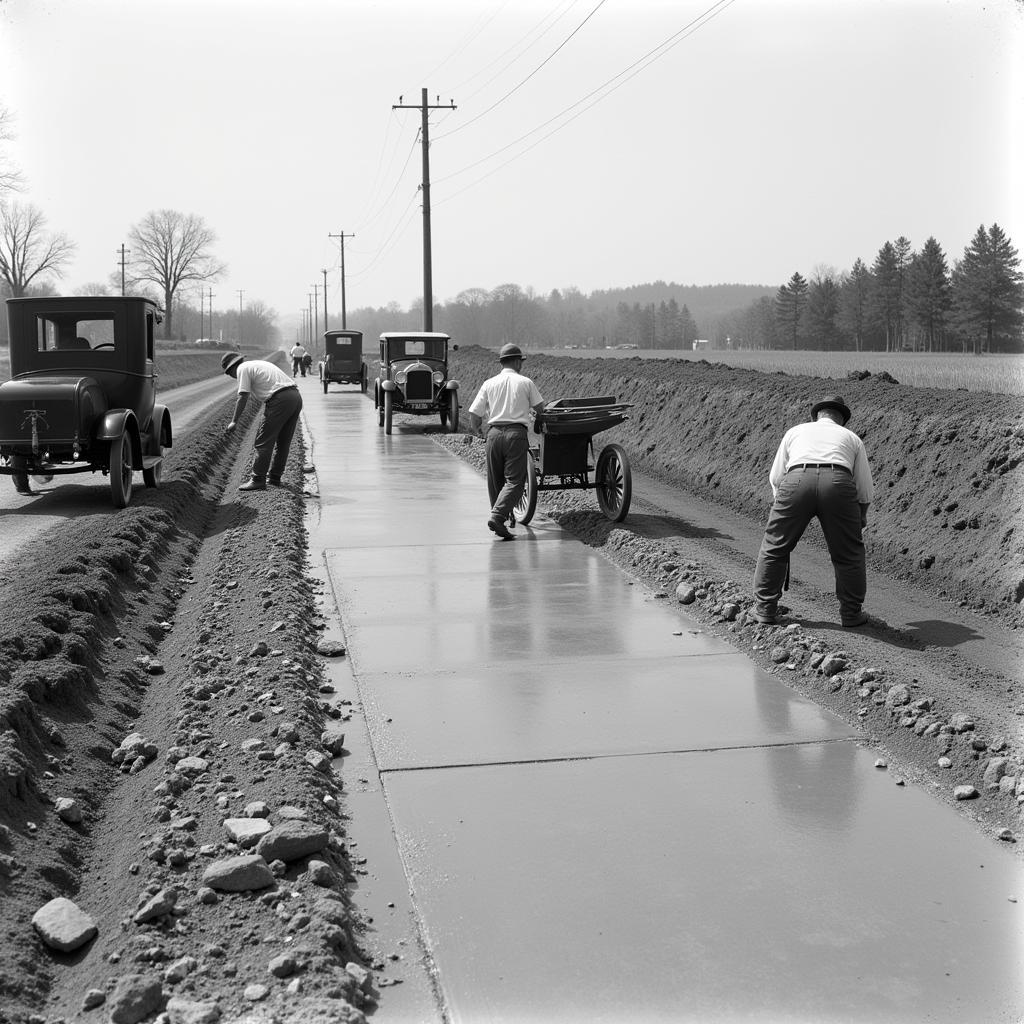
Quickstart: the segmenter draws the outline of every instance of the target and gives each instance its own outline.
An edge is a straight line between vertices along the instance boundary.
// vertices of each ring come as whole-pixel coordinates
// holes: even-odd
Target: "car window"
[[[108,352],[114,345],[114,314],[92,313],[87,316],[70,313],[62,313],[56,316],[43,314],[37,315],[37,347],[39,351],[91,351],[101,347]]]
[[[405,339],[389,341],[388,358],[392,360],[397,360],[405,358],[425,358],[439,360],[445,360],[445,341],[440,339]]]

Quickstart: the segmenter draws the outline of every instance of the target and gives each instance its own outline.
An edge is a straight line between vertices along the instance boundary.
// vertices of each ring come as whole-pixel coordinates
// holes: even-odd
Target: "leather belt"
[[[852,475],[852,471],[843,464],[827,463],[804,463],[800,464],[795,464],[787,468],[786,472],[799,469],[836,469]]]
[[[527,426],[524,424],[516,422],[493,422],[489,424],[489,429],[496,429],[519,428],[526,430]]]

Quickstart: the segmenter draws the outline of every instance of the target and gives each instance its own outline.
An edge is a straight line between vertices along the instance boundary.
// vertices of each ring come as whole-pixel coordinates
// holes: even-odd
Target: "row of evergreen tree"
[[[551,291],[546,297],[512,283],[490,290],[474,288],[434,307],[434,327],[461,343],[498,347],[508,341],[532,348],[601,348],[626,345],[647,349],[689,349],[698,338],[717,348],[1011,352],[1024,351],[1022,335],[1024,288],[1017,251],[998,224],[980,228],[951,269],[940,243],[930,237],[917,253],[905,237],[883,244],[870,268],[859,258],[848,273],[819,267],[808,280],[797,272],[780,288],[756,285],[687,286],[662,282],[586,294],[575,288]],[[386,307],[357,309],[348,317],[348,326],[362,330],[368,340],[387,330],[416,330],[422,328],[422,304],[403,310],[394,302]]]
[[[981,225],[960,258],[950,270],[941,245],[931,236],[917,253],[904,236],[882,245],[870,269],[858,258],[850,272],[841,276],[827,270],[816,273],[809,282],[796,272],[771,300],[758,300],[737,317],[737,333],[753,342],[750,347],[906,350],[935,352],[953,349],[972,352],[1020,351],[1024,287],[1017,251],[997,223],[987,229]]]

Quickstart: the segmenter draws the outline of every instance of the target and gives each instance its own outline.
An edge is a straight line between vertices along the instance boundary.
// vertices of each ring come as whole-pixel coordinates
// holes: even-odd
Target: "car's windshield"
[[[446,357],[446,341],[442,339],[389,339],[386,348],[386,357],[392,361],[404,359],[423,358],[443,361]]]
[[[115,345],[114,313],[92,312],[87,315],[71,313],[49,314],[37,314],[36,321],[37,351],[88,351],[102,348],[109,351]]]

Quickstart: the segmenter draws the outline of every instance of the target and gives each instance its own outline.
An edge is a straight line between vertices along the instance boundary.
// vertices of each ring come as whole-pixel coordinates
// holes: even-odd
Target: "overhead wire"
[[[465,86],[487,72],[510,53],[522,47],[522,52],[515,56],[490,78],[466,96],[465,100],[472,99],[486,88],[542,39],[579,0],[562,0],[561,6],[564,10],[557,8],[547,13],[541,20],[490,62],[467,79],[446,91],[453,93],[462,91]],[[523,48],[523,43],[540,30],[538,37]],[[552,24],[544,28],[544,23],[552,19]]]
[[[594,8],[552,52],[523,79],[516,85],[488,107],[474,117],[448,132],[436,137],[435,142],[447,138],[468,127],[488,114],[520,89],[557,55],[597,12],[607,0],[600,0]]]
[[[583,104],[588,104],[532,144],[458,191],[438,201],[433,205],[441,205],[483,180],[561,130],[672,50],[677,45],[722,13],[737,0],[719,0],[699,15],[624,69],[570,105],[527,132],[488,155],[434,181],[435,186],[455,178],[492,159],[560,120]]]
[[[424,76],[423,81],[431,78],[455,57],[462,53],[487,27],[511,0],[502,0],[494,10],[490,16],[486,16],[481,19],[476,29],[471,29],[463,41],[456,46],[428,75]]]

